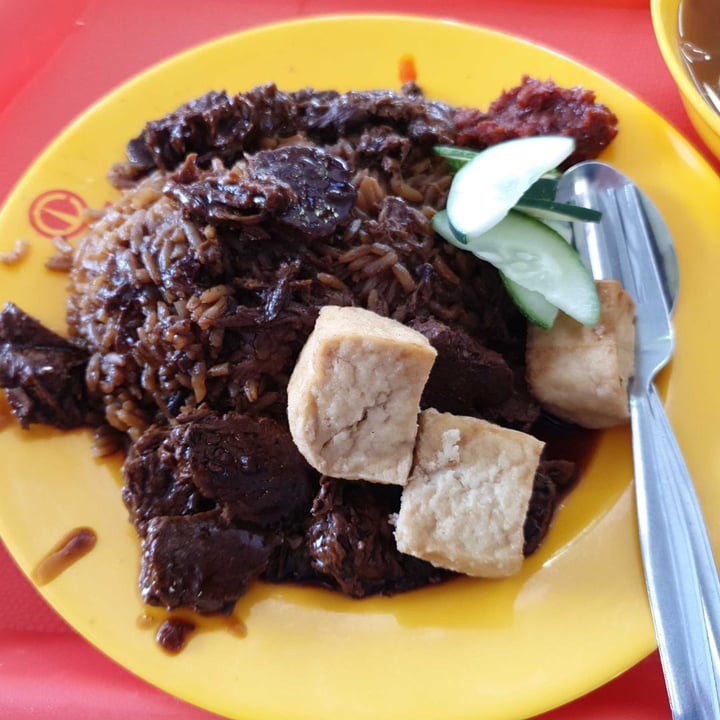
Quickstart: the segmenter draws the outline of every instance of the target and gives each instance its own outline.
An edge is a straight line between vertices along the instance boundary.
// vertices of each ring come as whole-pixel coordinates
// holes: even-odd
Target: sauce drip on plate
[[[247,634],[247,627],[243,619],[233,614],[220,614],[204,615],[190,611],[174,612],[168,612],[159,608],[148,608],[136,619],[137,627],[141,630],[146,630],[153,633],[155,642],[162,650],[171,655],[177,655],[186,648],[192,637],[205,632],[225,631],[236,638],[245,638]]]
[[[185,647],[191,635],[196,629],[195,623],[186,619],[178,617],[170,617],[162,622],[156,633],[156,641],[161,648],[171,654],[177,654]]]
[[[69,533],[46,554],[35,567],[32,573],[33,580],[39,585],[44,585],[53,580],[77,561],[93,549],[97,540],[96,532],[89,528],[81,527],[73,530]]]

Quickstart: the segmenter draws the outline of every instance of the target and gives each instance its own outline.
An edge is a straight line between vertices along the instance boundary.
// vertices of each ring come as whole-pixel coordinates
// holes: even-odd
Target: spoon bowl
[[[675,310],[679,288],[679,265],[672,236],[665,220],[653,202],[639,187],[633,186],[644,212],[649,241],[656,260],[667,305],[671,313]],[[623,177],[619,179],[617,170],[606,164],[595,160],[576,164],[562,175],[558,185],[557,200],[597,209],[598,193],[630,181]],[[608,266],[607,252],[603,247],[595,226],[587,223],[574,223],[572,237],[573,244],[596,279],[617,277],[620,270]]]

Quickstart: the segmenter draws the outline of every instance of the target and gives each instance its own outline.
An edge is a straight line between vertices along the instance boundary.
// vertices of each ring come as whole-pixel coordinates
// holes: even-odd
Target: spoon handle
[[[717,720],[720,716],[720,586],[715,562],[698,500],[688,470],[657,392],[652,382],[647,389],[633,387],[630,398],[636,495],[641,550],[652,615],[657,637],[660,656],[674,718],[685,720]]]

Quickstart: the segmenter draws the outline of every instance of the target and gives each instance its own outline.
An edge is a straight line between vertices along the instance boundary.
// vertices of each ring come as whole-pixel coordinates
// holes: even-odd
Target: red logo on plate
[[[60,236],[68,237],[78,232],[85,224],[84,212],[87,206],[83,198],[71,191],[59,189],[45,192],[35,198],[29,209],[29,220],[34,229],[41,234],[48,237]]]

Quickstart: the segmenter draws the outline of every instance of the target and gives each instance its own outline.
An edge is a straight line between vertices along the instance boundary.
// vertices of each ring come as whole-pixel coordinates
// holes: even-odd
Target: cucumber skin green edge
[[[542,220],[546,219],[564,221],[569,221],[598,222],[601,218],[601,213],[596,210],[566,203],[562,203],[540,199],[528,198],[522,198],[513,208],[517,210]]]
[[[542,294],[524,287],[512,281],[503,273],[499,271],[501,279],[508,293],[515,304],[528,321],[544,330],[551,330],[559,312],[558,308],[547,301]]]
[[[501,221],[506,214],[536,182],[566,159],[575,149],[575,139],[562,135],[538,135],[515,138],[489,146],[477,154],[457,171],[451,185],[447,200],[447,211],[455,236],[463,240],[479,236]],[[488,195],[482,206],[484,210],[478,213],[477,196]]]

